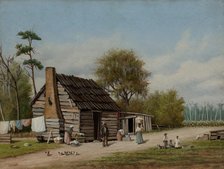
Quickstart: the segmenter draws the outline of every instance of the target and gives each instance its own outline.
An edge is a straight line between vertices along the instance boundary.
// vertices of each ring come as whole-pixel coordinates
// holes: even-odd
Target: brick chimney
[[[45,87],[46,87],[45,102],[45,118],[48,119],[62,119],[62,115],[60,109],[59,103],[58,92],[56,80],[56,71],[54,67],[46,67],[45,74],[46,78],[46,82]]]

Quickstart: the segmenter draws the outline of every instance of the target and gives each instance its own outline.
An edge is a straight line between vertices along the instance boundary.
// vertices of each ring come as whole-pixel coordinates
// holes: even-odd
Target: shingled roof
[[[89,110],[110,111],[120,111],[120,109],[116,103],[109,95],[106,91],[99,86],[96,82],[91,79],[86,79],[78,77],[76,77],[72,75],[56,74],[56,80],[64,87],[71,99],[72,99],[79,109],[84,110]],[[45,87],[44,85],[33,100],[33,103],[39,97],[41,93],[45,91]]]

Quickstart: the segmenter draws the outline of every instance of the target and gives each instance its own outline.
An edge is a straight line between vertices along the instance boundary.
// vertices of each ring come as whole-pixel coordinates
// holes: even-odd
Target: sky
[[[0,0],[0,43],[3,49],[3,55],[7,56],[11,55],[15,55],[16,51],[15,47],[17,43],[25,43],[25,41],[20,39],[16,34],[20,31],[32,30],[37,33],[43,40],[32,43],[36,49],[35,58],[41,61],[45,67],[52,66],[56,68],[57,73],[69,74],[85,78],[90,78],[94,79],[94,71],[96,67],[96,59],[100,57],[111,48],[124,49],[132,49],[145,63],[144,68],[151,73],[149,89],[152,94],[155,90],[165,91],[171,89],[177,90],[179,96],[184,98],[187,103],[217,103],[224,102],[224,0],[117,0]],[[36,77],[37,89],[41,88],[45,80],[44,70],[36,71]],[[22,61],[21,57],[17,60]]]

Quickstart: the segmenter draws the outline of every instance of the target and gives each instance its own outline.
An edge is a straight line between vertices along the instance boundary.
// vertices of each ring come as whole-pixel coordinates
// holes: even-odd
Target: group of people
[[[160,148],[182,148],[182,145],[181,147],[179,136],[176,136],[174,143],[171,138],[169,141],[167,133],[164,133],[163,140],[163,146],[159,145],[157,146]]]
[[[181,147],[179,136],[176,136],[175,141],[169,140],[168,137],[167,133],[164,133],[163,140],[163,145],[158,145],[159,148],[182,148],[182,145]],[[109,145],[108,142],[109,130],[106,123],[104,122],[103,121],[102,126],[100,132],[101,132],[102,146],[104,147]],[[144,142],[142,133],[144,130],[144,129],[141,123],[138,123],[138,124],[135,131],[136,135],[136,143],[139,144],[145,143]],[[71,142],[72,134],[74,126],[71,125],[65,132],[64,137],[64,142],[67,144],[71,144]],[[119,137],[122,137],[120,133],[119,135]],[[123,139],[119,139],[120,141]],[[117,132],[119,133],[121,132]]]
[[[100,133],[101,131],[102,145],[103,147],[108,146],[109,146],[108,142],[109,130],[106,123],[104,122],[103,121],[101,129]],[[64,143],[70,145],[71,143],[74,143],[78,144],[78,143],[73,141],[73,142],[72,141],[72,135],[74,126],[72,125],[68,128],[67,129],[64,134]]]

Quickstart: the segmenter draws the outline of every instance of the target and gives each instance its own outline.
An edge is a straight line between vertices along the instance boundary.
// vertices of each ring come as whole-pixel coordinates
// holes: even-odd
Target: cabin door
[[[129,118],[128,121],[128,131],[129,133],[133,133],[134,131],[134,119],[133,118]]]
[[[94,140],[99,140],[100,138],[100,129],[101,125],[100,127],[101,117],[101,113],[99,112],[93,112],[94,127]]]

